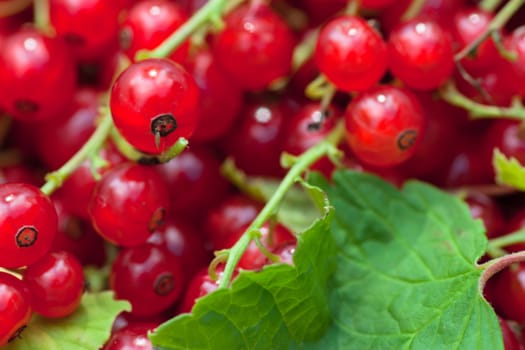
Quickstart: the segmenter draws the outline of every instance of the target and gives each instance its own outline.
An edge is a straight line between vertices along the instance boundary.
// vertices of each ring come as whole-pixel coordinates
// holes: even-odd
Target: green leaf
[[[337,269],[333,276],[330,303],[333,320],[331,326],[321,340],[308,344],[307,349],[419,349],[423,350],[476,349],[498,350],[503,348],[502,336],[495,313],[478,291],[478,281],[482,271],[477,267],[476,262],[484,252],[487,243],[482,224],[472,219],[467,207],[459,200],[428,185],[416,182],[408,183],[401,192],[377,178],[364,174],[349,172],[337,172],[332,185],[317,176],[313,182],[325,189],[335,210],[332,230],[337,246]]]
[[[525,191],[525,168],[515,157],[508,158],[500,151],[497,149],[495,149],[493,155],[493,164],[496,174],[496,181],[498,184],[510,186],[522,191]]]
[[[324,333],[330,322],[330,313],[328,307],[328,281],[335,268],[335,260],[332,254],[335,248],[330,229],[332,213],[330,208],[322,219],[318,219],[308,230],[298,236],[298,245],[294,258],[295,266],[276,264],[265,267],[262,272],[242,271],[229,289],[219,290],[199,300],[194,308],[192,314],[181,315],[159,327],[151,337],[154,345],[160,349],[247,349],[252,350],[287,349],[296,347],[304,341],[317,339]]]
[[[86,293],[79,308],[71,315],[65,318],[53,320],[34,315],[31,322],[21,335],[21,339],[17,339],[3,348],[7,350],[33,350],[37,349],[54,350],[98,350],[109,337],[112,323],[117,315],[122,311],[130,311],[129,302],[123,301],[114,301],[112,292],[104,292],[95,294]]]

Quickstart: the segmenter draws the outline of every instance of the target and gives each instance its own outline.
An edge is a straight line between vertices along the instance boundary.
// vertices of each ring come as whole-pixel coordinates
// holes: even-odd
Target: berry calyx
[[[388,86],[381,86],[358,95],[349,105],[345,113],[346,138],[352,151],[363,162],[374,166],[385,167],[396,165],[408,160],[414,153],[418,142],[424,130],[424,120],[421,107],[415,96],[406,90]]]
[[[47,253],[51,247],[57,231],[57,213],[50,199],[37,188],[29,184],[15,183],[0,184],[0,267],[9,268],[16,268],[31,265]]]
[[[148,59],[130,65],[116,80],[111,90],[110,101],[110,108],[115,126],[126,140],[140,151],[153,154],[160,154],[176,143],[179,138],[189,138],[195,129],[198,121],[198,88],[193,78],[182,66],[168,59]]]

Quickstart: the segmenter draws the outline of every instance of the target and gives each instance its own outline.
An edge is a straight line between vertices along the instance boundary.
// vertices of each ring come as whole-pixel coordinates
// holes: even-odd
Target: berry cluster
[[[329,179],[334,169],[343,167],[374,173],[397,186],[413,177],[450,190],[461,188],[474,218],[482,218],[490,239],[525,228],[524,196],[495,185],[492,159],[494,149],[525,164],[525,133],[519,120],[525,113],[520,101],[525,97],[525,29],[520,1],[500,1],[286,0],[207,1],[199,0],[36,0],[25,8],[14,5],[21,0],[6,0],[19,12],[0,13],[0,347],[17,338],[29,323],[33,312],[54,319],[72,314],[80,303],[85,287],[83,267],[94,266],[107,271],[106,282],[117,298],[129,301],[133,309],[119,316],[104,349],[151,349],[146,333],[174,315],[191,311],[196,299],[230,282],[232,276],[220,255],[249,235],[250,239],[232,277],[241,269],[257,271],[272,263],[292,264],[297,234],[261,211],[264,205],[239,179],[238,172],[252,176],[282,178],[287,173],[279,161],[283,151],[300,158],[323,141],[339,149],[340,157],[327,151],[310,159],[305,169],[321,171]],[[486,296],[500,316],[507,349],[519,349],[515,330],[525,324],[525,265],[515,265],[503,271],[488,282]],[[221,172],[221,163],[230,158],[236,164],[236,174]],[[512,242],[505,251],[523,251],[523,243]]]

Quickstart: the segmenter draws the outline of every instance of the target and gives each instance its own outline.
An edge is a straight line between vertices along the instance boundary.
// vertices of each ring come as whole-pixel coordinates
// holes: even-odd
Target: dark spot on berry
[[[168,113],[169,114],[162,114],[157,116],[152,119],[151,124],[151,131],[154,135],[158,135],[161,137],[165,137],[167,136],[177,129],[178,125],[173,115]]]
[[[125,50],[130,49],[133,36],[133,34],[130,28],[128,27],[124,27],[119,33],[119,45],[121,49]]]
[[[9,343],[16,339],[22,339],[21,334],[23,331],[27,326],[26,325],[22,325],[8,340],[8,344]]]
[[[31,101],[27,100],[19,100],[15,101],[15,108],[18,112],[26,114],[35,113],[39,108],[37,104]]]
[[[166,212],[165,208],[161,207],[156,210],[155,211],[152,216],[148,225],[148,228],[150,232],[152,232],[159,228],[160,226],[164,224],[165,220],[165,216]]]
[[[322,110],[324,111],[319,111],[312,115],[312,122],[308,123],[307,128],[308,131],[319,131],[321,128],[324,121],[330,116],[331,112],[328,110]]]
[[[174,276],[170,273],[164,273],[160,275],[159,275],[155,281],[154,286],[154,290],[157,295],[162,295],[160,296],[166,295],[173,291],[175,286]]]
[[[15,237],[16,242],[17,246],[23,248],[32,246],[37,240],[38,235],[38,231],[32,226],[22,226],[18,231]]]
[[[161,162],[157,157],[153,157],[143,156],[137,160],[137,163],[144,165],[154,165],[161,164]]]
[[[85,44],[85,39],[81,36],[78,35],[74,33],[67,33],[63,36],[65,41],[69,44],[75,46],[81,46]]]
[[[397,139],[397,144],[398,148],[404,151],[412,147],[414,144],[416,140],[417,136],[417,131],[409,129],[401,133]]]

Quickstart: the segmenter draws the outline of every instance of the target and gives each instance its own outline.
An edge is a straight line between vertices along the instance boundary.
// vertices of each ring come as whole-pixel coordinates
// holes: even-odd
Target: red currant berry
[[[148,337],[148,332],[153,330],[157,326],[154,324],[140,324],[136,325],[131,325],[113,333],[108,341],[102,350],[153,350],[152,344]]]
[[[213,42],[213,53],[218,63],[231,79],[247,90],[262,90],[275,80],[288,74],[291,69],[291,62],[294,45],[294,37],[286,23],[266,4],[259,2],[254,2],[239,6],[225,17],[225,27],[215,38]]]
[[[105,173],[95,188],[89,206],[89,212],[95,229],[107,240],[121,246],[135,246],[144,243],[152,233],[164,223],[165,216],[169,208],[169,202],[168,187],[160,175],[151,167],[128,163],[117,166]]]
[[[161,153],[174,144],[180,137],[189,138],[195,129],[198,121],[198,88],[192,77],[179,65],[167,59],[147,59],[133,64],[126,69],[117,79],[113,85],[110,97],[110,107],[115,125],[125,139],[140,151],[155,154]]]
[[[0,267],[11,268],[17,268],[33,264],[49,251],[57,231],[57,214],[51,200],[37,188],[31,185],[18,183],[0,184]]]
[[[240,115],[240,119],[237,125],[231,130],[226,142],[226,149],[238,167],[250,175],[272,176],[276,177],[282,175],[283,171],[280,165],[280,158],[282,150],[282,134],[285,124],[285,118],[286,114],[283,107],[274,103],[257,102],[249,102],[244,107]],[[257,157],[253,156],[257,153]]]
[[[195,79],[200,91],[199,116],[198,124],[194,134],[191,141],[207,142],[218,139],[226,134],[233,125],[241,107],[242,97],[241,91],[218,66],[209,50],[201,50],[189,61],[189,69]]]
[[[73,98],[72,109],[69,113],[65,113],[57,118],[40,124],[38,127],[38,133],[36,137],[36,152],[40,159],[51,169],[56,169],[61,166],[75,154],[89,138],[94,131],[95,123],[95,119],[98,115],[100,106],[98,93],[93,89],[84,88],[78,90]]]
[[[302,106],[292,117],[287,123],[286,127],[283,133],[283,142],[284,140],[283,150],[293,155],[299,155],[326,138],[335,126],[336,120],[340,117],[341,113],[337,108],[330,106],[326,111],[322,111],[319,103],[310,103]],[[321,172],[329,178],[334,168],[333,164],[326,156],[312,165],[311,168]]]
[[[492,284],[491,303],[497,313],[506,319],[513,320],[520,323],[525,323],[525,265],[522,263],[509,266],[492,278]]]
[[[267,250],[272,253],[281,247],[296,243],[296,237],[284,226],[280,224],[276,224],[273,228],[269,226],[271,225],[267,223],[260,228],[261,236],[260,241]],[[261,251],[253,241],[252,241],[239,261],[237,266],[239,269],[254,270],[258,270],[268,263],[268,259]],[[229,247],[233,246],[244,233],[247,227],[243,227],[231,236],[231,240],[228,245]]]
[[[507,350],[521,350],[523,349],[513,330],[509,327],[508,322],[503,319],[499,316],[498,319],[502,333],[504,345],[504,349]]]
[[[67,316],[74,312],[80,304],[84,288],[84,277],[82,267],[80,263],[72,254],[65,252],[53,252],[46,255],[40,260],[28,267],[24,274],[24,279],[31,295],[31,304],[34,311],[46,317],[53,318],[59,318]]]
[[[32,28],[24,28],[5,39],[0,50],[0,99],[0,107],[15,118],[27,121],[50,119],[60,115],[67,109],[75,91],[76,81],[75,67],[66,46],[61,40],[49,37]]]
[[[153,49],[163,42],[168,36],[176,30],[188,19],[188,15],[185,11],[179,4],[165,0],[146,0],[135,3],[128,12],[120,30],[120,46],[132,61],[136,53],[141,49]],[[179,63],[184,63],[187,58],[189,49],[189,41],[185,41],[168,57]]]
[[[213,206],[219,202],[226,193],[229,185],[220,173],[220,162],[210,149],[200,146],[189,148],[168,162],[154,167],[162,176],[168,185],[171,196],[171,207],[173,211],[186,213],[198,210],[204,210]]]
[[[388,53],[389,67],[393,75],[400,79],[405,84],[410,87],[421,90],[428,90],[435,89],[451,77],[454,70],[454,57],[451,40],[446,32],[435,22],[430,20],[416,19],[402,23],[391,31],[388,43]]]
[[[346,137],[351,149],[358,158],[365,163],[380,167],[387,167],[402,163],[408,159],[414,154],[417,143],[424,129],[424,119],[421,106],[416,98],[406,90],[393,87],[382,86],[371,90],[356,97],[347,108],[345,117],[346,127]]]
[[[202,234],[188,223],[180,219],[168,219],[165,225],[153,233],[146,242],[163,247],[175,256],[179,257],[185,264],[185,271],[186,275],[190,276],[209,263],[210,259],[209,253],[205,249],[205,242]]]
[[[151,244],[143,245],[122,250],[113,264],[110,279],[111,288],[115,291],[117,298],[128,300],[132,306],[131,314],[142,316],[154,315],[165,310],[174,304],[178,299],[185,287],[184,283],[185,278],[180,260],[162,248]]]
[[[470,193],[465,199],[465,200],[469,207],[471,214],[474,219],[481,219],[486,230],[487,237],[492,238],[496,237],[502,234],[505,229],[505,220],[502,212],[497,203],[490,197],[481,193]]]
[[[494,17],[492,13],[483,10],[477,7],[469,7],[461,10],[456,13],[453,19],[453,28],[452,33],[457,46],[456,50],[460,51],[485,31]],[[484,40],[477,48],[474,57],[467,57],[461,60],[461,64],[469,71],[479,71],[490,67],[498,57],[498,53],[493,40]]]
[[[0,271],[0,347],[17,338],[30,321],[32,315],[32,311],[30,303],[30,295],[24,282],[10,274]]]
[[[387,69],[387,46],[380,34],[363,19],[355,16],[342,16],[332,20],[320,31],[315,51],[315,61],[321,72],[339,89],[350,92],[366,90],[377,84]]]
[[[247,197],[240,195],[233,195],[226,198],[217,206],[210,210],[205,220],[204,227],[204,231],[211,243],[213,251],[227,248],[232,240],[231,236],[235,235],[241,228],[253,221],[262,208],[261,204]]]
[[[104,240],[94,229],[90,221],[86,221],[73,215],[68,211],[67,202],[57,197],[53,197],[53,201],[58,215],[58,230],[52,245],[51,251],[65,251],[71,253],[79,260],[82,265],[93,265],[102,267],[106,259],[106,250],[104,246]]]
[[[85,0],[81,1],[73,0],[49,0],[49,15],[52,26],[58,36],[64,38],[71,47],[77,58],[84,61],[104,57],[108,51],[117,46],[118,42],[118,30],[119,16],[125,5],[126,1],[122,0],[109,1],[103,0]]]
[[[522,208],[513,213],[508,222],[505,230],[500,231],[500,233],[504,232],[511,233],[525,228],[525,209]],[[523,243],[518,243],[505,247],[506,251],[513,252],[525,251],[525,242],[521,242]]]

